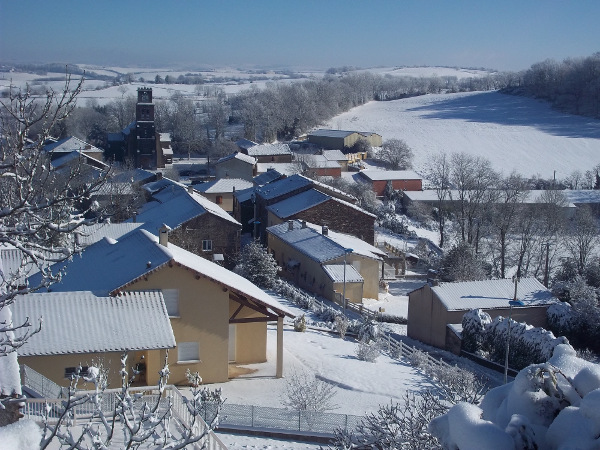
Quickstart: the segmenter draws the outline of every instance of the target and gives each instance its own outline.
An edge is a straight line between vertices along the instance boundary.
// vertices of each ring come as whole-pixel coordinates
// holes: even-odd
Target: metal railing
[[[59,385],[33,369],[25,365],[20,365],[21,377],[21,381],[22,385],[29,388],[42,397],[47,398],[61,398],[63,395],[63,388]]]
[[[333,430],[340,429],[349,431],[355,428],[361,420],[361,416],[312,411],[297,411],[280,408],[233,404],[226,403],[223,407],[220,427],[233,427],[256,428],[291,432],[314,433],[321,435],[333,436]]]
[[[160,411],[164,412],[170,405],[173,415],[180,424],[187,429],[191,429],[197,434],[207,432],[201,441],[195,443],[195,448],[205,448],[209,450],[223,450],[227,448],[209,427],[201,416],[192,414],[182,394],[175,386],[169,385],[161,396],[158,386],[133,387],[128,389],[129,395],[142,394],[137,403],[140,409],[144,403],[154,404],[158,401]],[[25,418],[38,422],[43,421],[46,414],[49,424],[56,424],[61,416],[66,400],[57,398],[28,398],[23,400],[23,406],[20,411]],[[71,410],[71,424],[76,425],[78,419],[91,419],[98,411],[98,406],[91,400],[73,406]],[[117,403],[117,395],[121,393],[122,389],[107,389],[102,394],[100,409],[106,415],[112,416],[115,412]],[[76,395],[93,395],[96,391],[78,391]]]

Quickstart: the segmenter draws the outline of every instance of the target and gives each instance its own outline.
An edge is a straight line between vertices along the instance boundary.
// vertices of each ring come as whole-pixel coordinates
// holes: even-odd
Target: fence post
[[[346,413],[345,418],[345,426],[344,428],[347,433],[348,431],[348,416]]]
[[[251,426],[254,427],[254,413],[255,407],[253,404],[251,407]]]

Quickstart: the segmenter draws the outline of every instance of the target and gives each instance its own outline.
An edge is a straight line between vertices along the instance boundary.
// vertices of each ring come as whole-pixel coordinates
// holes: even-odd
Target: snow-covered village
[[[600,4],[548,2],[544,8],[511,0],[482,8],[478,2],[360,2],[356,0],[223,2],[18,2],[0,1],[0,450],[59,449],[305,449],[600,450],[600,53],[597,26]]]

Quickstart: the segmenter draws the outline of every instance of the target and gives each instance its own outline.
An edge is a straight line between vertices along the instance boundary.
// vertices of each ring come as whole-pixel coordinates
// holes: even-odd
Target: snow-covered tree
[[[463,450],[508,450],[561,449],[574,448],[588,450],[599,448],[600,420],[600,366],[578,358],[573,348],[566,344],[556,346],[552,357],[547,363],[531,365],[520,371],[514,381],[491,390],[486,394],[479,406],[463,403],[454,406],[445,414],[433,420],[428,430],[443,443],[444,448],[459,448]]]
[[[12,323],[9,307],[19,296],[51,284],[59,279],[61,274],[52,274],[48,266],[69,258],[80,250],[76,237],[78,227],[86,222],[86,217],[92,207],[89,201],[89,195],[105,181],[106,172],[90,176],[90,169],[80,164],[69,165],[63,170],[54,170],[50,163],[51,155],[42,148],[52,133],[74,110],[76,98],[82,87],[83,79],[71,89],[71,78],[67,75],[63,91],[56,92],[50,89],[41,97],[32,94],[31,89],[10,89],[7,98],[0,102],[0,251],[14,251],[20,255],[20,265],[10,268],[0,260],[0,368],[4,367],[4,379],[0,379],[1,396],[20,394],[17,372],[15,385],[7,382],[6,372],[13,373],[17,358],[14,353],[37,328],[31,324],[39,318],[32,318],[24,323]],[[33,271],[39,271],[42,275],[40,284],[36,286],[22,286],[21,278]]]
[[[471,246],[465,242],[461,242],[448,251],[444,256],[441,262],[440,276],[443,281],[473,281],[486,279],[486,275],[483,262],[478,257]]]
[[[279,268],[273,256],[256,240],[244,246],[240,254],[239,259],[234,271],[244,277],[261,287],[266,288],[272,287],[277,275]]]
[[[404,170],[412,168],[412,161],[414,157],[414,154],[412,150],[404,140],[400,139],[389,139],[384,142],[381,149],[378,154],[379,159],[387,163],[392,170]]]

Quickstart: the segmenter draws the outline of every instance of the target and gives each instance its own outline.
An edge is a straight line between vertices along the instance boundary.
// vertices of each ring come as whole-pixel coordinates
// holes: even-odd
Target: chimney
[[[189,185],[187,188],[187,190],[189,194],[193,194],[194,192],[194,190],[193,185]]]
[[[324,225],[322,227],[322,235],[327,236],[328,234],[328,226]]]
[[[293,231],[294,229],[294,221],[292,220],[288,220],[288,231]]]
[[[136,223],[137,221],[137,211],[134,211],[133,214],[132,219],[133,223]]]
[[[301,225],[302,223],[302,227],[303,229],[307,228],[307,224],[305,220],[302,220]]]
[[[156,175],[156,179],[157,181],[162,179],[163,177],[163,176],[162,172],[157,172]]]
[[[163,246],[168,247],[168,235],[171,230],[171,228],[165,224],[163,224],[161,228],[159,230],[159,244]]]

